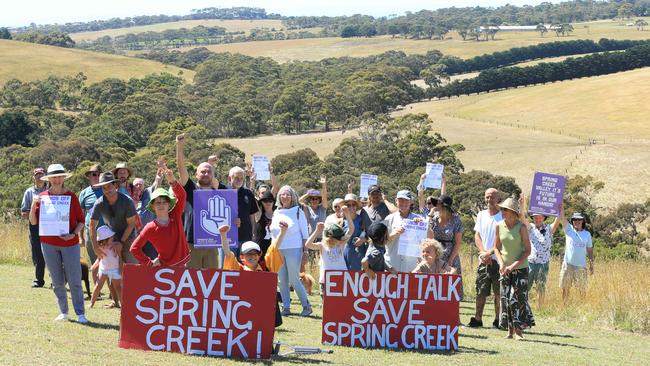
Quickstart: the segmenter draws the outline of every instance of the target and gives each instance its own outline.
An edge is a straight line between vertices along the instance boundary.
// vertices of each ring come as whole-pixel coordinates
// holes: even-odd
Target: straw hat
[[[44,181],[49,181],[49,178],[56,177],[64,177],[64,179],[66,179],[73,175],[72,173],[67,173],[65,172],[65,168],[60,164],[52,164],[48,166],[46,175],[40,178]]]
[[[133,175],[133,172],[131,168],[129,167],[128,166],[126,162],[121,162],[116,165],[116,166],[112,171],[113,175],[117,176],[117,171],[120,169],[125,169],[128,171],[129,175],[129,177]]]
[[[96,164],[92,166],[83,174],[87,176],[88,175],[91,173],[102,173],[103,171],[103,170],[100,164]]]
[[[320,191],[315,189],[309,189],[304,195],[300,197],[299,202],[303,204],[307,204],[308,202],[306,201],[312,197],[317,197],[322,198],[322,196]]]
[[[520,210],[519,205],[515,199],[511,198],[508,198],[501,203],[497,204],[499,208],[510,210],[518,214],[519,214]]]
[[[360,209],[362,206],[362,204],[357,195],[353,193],[350,193],[346,194],[343,200],[343,204],[348,204],[348,202],[355,202],[356,204],[357,209]]]

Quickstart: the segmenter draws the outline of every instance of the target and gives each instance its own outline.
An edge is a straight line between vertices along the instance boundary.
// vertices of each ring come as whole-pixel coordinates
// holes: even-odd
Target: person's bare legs
[[[99,295],[102,288],[108,277],[105,275],[101,275],[95,285],[95,286],[92,294],[90,308],[94,307],[94,305]],[[110,284],[109,287],[110,289]]]
[[[113,287],[113,290],[116,295],[115,306],[119,308],[121,303],[121,293],[122,291],[121,280],[111,280],[110,286]]]

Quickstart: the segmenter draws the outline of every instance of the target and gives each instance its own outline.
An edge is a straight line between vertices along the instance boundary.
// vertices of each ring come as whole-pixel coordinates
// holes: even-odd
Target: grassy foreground
[[[567,306],[562,305],[557,287],[559,264],[557,260],[552,261],[548,286],[546,307],[540,309],[535,302],[534,289],[530,296],[537,324],[522,343],[503,339],[504,332],[486,328],[480,329],[461,328],[459,340],[459,353],[438,353],[410,352],[333,347],[334,354],[302,356],[274,359],[280,364],[310,363],[347,364],[366,364],[378,361],[382,364],[438,364],[444,362],[463,364],[595,364],[643,364],[650,358],[650,287],[650,278],[647,274],[647,264],[632,262],[600,262],[597,258],[595,275],[590,280],[586,296],[582,302],[575,297]],[[58,314],[55,298],[51,290],[30,288],[33,272],[32,267],[24,264],[30,256],[24,231],[16,224],[0,227],[5,243],[0,250],[0,315],[0,350],[0,364],[125,364],[129,363],[190,365],[211,363],[215,360],[178,354],[124,350],[117,346],[119,334],[119,311],[103,309],[105,301],[99,302],[99,306],[86,312],[91,322],[87,327],[74,323],[56,323],[51,320]],[[283,326],[276,332],[275,339],[293,345],[320,346],[322,306],[320,298],[315,295],[310,298],[316,312],[312,318],[287,317]],[[462,254],[466,301],[461,304],[461,321],[467,324],[474,311],[474,268],[469,251],[466,246]],[[492,320],[493,306],[487,305],[484,318],[487,322]],[[300,306],[294,297],[294,310]],[[240,361],[228,360],[226,364],[234,364]]]
[[[25,81],[44,79],[51,75],[61,76],[72,75],[82,72],[88,77],[87,85],[108,78],[126,79],[134,77],[142,77],[148,74],[164,72],[181,76],[190,83],[193,79],[194,71],[185,69],[148,60],[75,49],[71,49],[9,40],[0,40],[0,85],[13,78]]]

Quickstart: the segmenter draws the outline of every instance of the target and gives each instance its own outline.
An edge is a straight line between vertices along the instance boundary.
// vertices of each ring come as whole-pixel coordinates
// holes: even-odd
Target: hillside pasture
[[[538,32],[498,32],[495,41],[465,41],[454,31],[450,32],[445,40],[416,40],[387,36],[380,36],[369,38],[340,38],[336,37],[309,39],[251,42],[214,45],[207,46],[211,51],[220,52],[240,53],[245,55],[270,57],[279,62],[287,62],[293,60],[308,60],[313,61],[331,57],[362,57],[392,50],[403,51],[408,54],[423,54],[432,49],[440,50],[444,54],[467,58],[517,47],[528,46],[546,42],[560,41],[580,39],[591,39],[597,41],[602,38],[621,39],[645,39],[650,38],[650,30],[642,31],[637,31],[635,27],[628,27],[625,22],[607,20],[573,24],[575,31],[568,37],[558,37],[553,33],[548,33],[542,38]],[[184,52],[192,48],[188,47],[179,49]]]
[[[134,77],[142,77],[148,74],[164,72],[183,77],[186,81],[192,82],[194,71],[153,61],[81,50],[14,41],[0,40],[0,84],[4,84],[9,79],[15,78],[25,81],[44,79],[51,75],[61,76],[74,75],[81,71],[88,77],[87,84],[110,78],[128,79]]]
[[[114,37],[130,33],[159,32],[170,29],[191,28],[199,26],[212,27],[223,27],[229,32],[234,32],[243,31],[247,33],[252,29],[257,28],[274,28],[279,31],[284,28],[281,20],[231,20],[208,19],[204,20],[188,20],[173,22],[161,23],[143,26],[139,26],[124,28],[109,29],[97,31],[87,32],[71,33],[70,36],[74,41],[92,41],[104,36]]]

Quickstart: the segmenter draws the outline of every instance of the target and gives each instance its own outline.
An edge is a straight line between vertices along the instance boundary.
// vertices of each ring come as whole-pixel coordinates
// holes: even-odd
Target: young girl
[[[161,169],[172,189],[173,195],[166,189],[160,188],[155,190],[148,205],[147,209],[155,214],[156,218],[145,226],[131,246],[130,251],[141,264],[152,266],[184,266],[190,259],[189,247],[184,232],[182,216],[185,206],[185,200],[186,194],[184,189],[176,180],[171,170],[165,167]],[[152,260],[143,252],[143,247],[149,240],[158,253],[158,257]]]
[[[415,268],[412,272],[415,273],[432,273],[455,274],[457,269],[448,265],[447,262],[442,260],[441,258],[443,251],[442,245],[436,239],[425,239],[421,241],[420,245],[422,260]]]
[[[94,305],[106,280],[109,280],[109,286],[111,294],[113,298],[113,302],[110,307],[120,308],[121,299],[121,268],[120,257],[114,249],[114,232],[108,226],[104,225],[97,229],[97,238],[100,248],[104,255],[102,259],[97,258],[93,267],[98,266],[98,280],[95,286],[92,294],[90,308],[94,307]]]
[[[371,279],[375,279],[375,272],[379,272],[388,271],[395,274],[397,272],[395,268],[389,266],[385,259],[386,248],[385,245],[388,240],[388,228],[383,222],[375,222],[368,227],[367,234],[370,241],[370,245],[361,263],[362,269]]]
[[[320,264],[319,279],[321,294],[323,293],[323,289],[326,270],[347,270],[344,254],[344,248],[349,238],[349,234],[354,232],[355,228],[351,213],[347,206],[342,206],[341,211],[346,218],[348,225],[348,229],[347,234],[341,226],[335,223],[331,223],[326,226],[321,222],[317,223],[316,229],[310,236],[305,245],[308,249],[321,251],[319,266]],[[317,243],[313,242],[322,236],[323,240]]]

